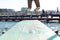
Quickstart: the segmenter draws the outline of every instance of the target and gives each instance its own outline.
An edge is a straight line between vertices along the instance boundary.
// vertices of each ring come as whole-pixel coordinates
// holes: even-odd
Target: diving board
[[[20,22],[15,25],[9,30],[4,34],[1,36],[0,35],[0,40],[60,40],[60,37],[56,35],[53,31],[44,24],[41,22],[37,20],[24,20]]]

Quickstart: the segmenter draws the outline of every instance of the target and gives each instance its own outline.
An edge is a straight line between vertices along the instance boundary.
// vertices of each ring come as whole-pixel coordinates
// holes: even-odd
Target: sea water
[[[0,34],[1,36],[2,32],[6,32],[7,31],[13,26],[19,22],[9,21],[0,21]]]
[[[7,31],[12,27],[21,21],[0,21],[0,35],[1,33],[1,32],[6,31]],[[43,22],[43,23],[53,30],[59,30],[60,32],[60,23],[47,23]]]

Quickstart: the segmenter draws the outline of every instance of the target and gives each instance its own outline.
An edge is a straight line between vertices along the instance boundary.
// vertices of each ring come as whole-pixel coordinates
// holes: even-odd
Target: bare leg
[[[36,9],[34,9],[35,14],[38,15],[38,10],[40,9],[40,5],[39,0],[34,0],[34,1],[36,5]]]
[[[26,16],[29,11],[30,11],[32,5],[32,1],[34,0],[28,0],[28,7],[24,14]]]

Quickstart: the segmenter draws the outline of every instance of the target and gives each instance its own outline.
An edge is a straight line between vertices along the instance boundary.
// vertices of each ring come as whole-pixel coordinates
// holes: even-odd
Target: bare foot
[[[39,8],[36,8],[34,11],[37,16],[38,14],[39,10],[38,12]]]
[[[34,10],[35,14],[38,15],[38,11]]]
[[[30,10],[28,7],[26,11],[25,11],[24,15],[25,17]]]
[[[28,12],[27,9],[24,14],[24,16],[26,16]]]

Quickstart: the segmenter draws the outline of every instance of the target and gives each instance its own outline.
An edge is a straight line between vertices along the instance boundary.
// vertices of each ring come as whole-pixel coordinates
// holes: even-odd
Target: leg
[[[38,10],[40,9],[40,5],[39,0],[34,0],[34,1],[36,5],[36,9],[34,10],[36,15],[38,15]]]
[[[26,16],[29,11],[30,11],[32,4],[32,0],[28,0],[28,7],[24,14]]]
[[[31,10],[32,2],[34,0],[28,0],[28,8],[30,8]]]
[[[40,7],[40,3],[39,0],[34,0],[35,3],[37,8]]]

